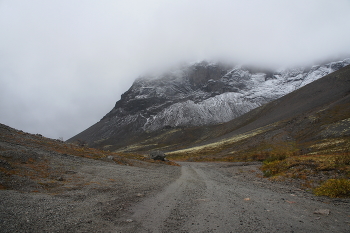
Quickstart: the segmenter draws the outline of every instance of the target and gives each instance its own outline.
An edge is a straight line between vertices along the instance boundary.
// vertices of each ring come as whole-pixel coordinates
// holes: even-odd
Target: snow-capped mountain
[[[308,67],[301,67],[290,69],[282,69],[275,71],[252,68],[241,66],[232,66],[215,63],[202,62],[193,64],[155,76],[146,76],[138,78],[128,91],[124,93],[111,111],[98,123],[71,139],[82,139],[91,144],[97,141],[107,139],[112,137],[117,138],[142,132],[151,132],[165,128],[197,126],[222,123],[229,121],[253,109],[287,94],[345,66],[350,64],[350,58],[342,61]]]

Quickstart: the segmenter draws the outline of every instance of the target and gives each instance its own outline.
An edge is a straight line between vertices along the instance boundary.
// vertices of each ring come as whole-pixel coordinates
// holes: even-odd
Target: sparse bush
[[[263,161],[265,165],[265,163],[268,163],[276,161],[281,161],[287,158],[288,156],[285,154],[273,154],[269,156]]]
[[[87,147],[87,145],[88,145],[86,141],[78,139],[76,142],[78,146],[83,147]]]
[[[315,195],[320,196],[327,196],[333,198],[341,197],[344,198],[350,198],[350,180],[346,179],[329,179],[320,186],[315,189],[314,190]]]
[[[338,166],[350,165],[350,153],[345,153],[343,154],[337,155],[335,158],[335,164]]]
[[[266,158],[263,162],[262,170],[265,177],[270,177],[278,174],[287,169],[285,161],[288,157],[289,159],[289,154],[287,153],[279,153],[273,152],[275,153],[269,153],[266,157]]]
[[[285,169],[282,165],[281,161],[277,160],[269,162],[264,162],[264,164],[261,169],[262,169],[263,173],[265,177],[270,177],[275,175],[279,173]]]

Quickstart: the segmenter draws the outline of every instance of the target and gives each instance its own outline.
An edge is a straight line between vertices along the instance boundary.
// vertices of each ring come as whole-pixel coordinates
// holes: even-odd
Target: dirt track
[[[329,200],[324,203],[318,200],[300,190],[288,187],[268,184],[255,176],[256,166],[243,166],[224,163],[182,163],[182,174],[177,180],[155,196],[150,197],[131,209],[134,214],[130,217],[133,227],[129,232],[350,232],[350,212],[349,203],[337,205]],[[320,209],[326,209],[326,214],[318,214],[314,212]]]
[[[40,193],[9,190],[0,190],[0,232],[350,232],[350,201],[346,199],[332,199],[316,197],[290,185],[273,183],[264,178],[259,177],[258,165],[237,163],[181,163],[181,167],[145,164],[140,167],[124,166],[102,161],[67,156],[59,158],[61,169],[70,169],[63,178],[68,181],[63,185],[46,193]],[[329,214],[314,214],[317,209],[330,210]]]

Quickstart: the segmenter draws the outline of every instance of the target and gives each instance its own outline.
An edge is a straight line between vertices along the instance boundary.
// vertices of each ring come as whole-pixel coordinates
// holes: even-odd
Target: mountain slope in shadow
[[[184,128],[197,127],[193,133],[193,139],[189,140],[185,139],[191,135],[185,135],[184,139],[175,137],[171,139],[177,142],[181,140],[185,143],[192,142],[198,138],[207,135],[204,127],[228,122],[260,106],[277,99],[314,81],[340,69],[350,64],[350,58],[344,60],[321,65],[315,65],[311,67],[298,67],[275,70],[276,71],[244,66],[239,66],[226,64],[201,62],[178,67],[161,74],[145,76],[136,79],[128,91],[123,94],[112,110],[108,113],[97,123],[80,133],[69,139],[68,142],[83,141],[91,147],[113,150],[119,150],[126,146],[134,144],[167,132],[173,133]],[[165,145],[174,143],[170,141],[163,143],[163,137],[159,143]],[[154,143],[152,147],[160,147]]]
[[[350,66],[347,66],[281,98],[253,110],[229,122],[217,125],[198,127],[165,129],[143,135],[138,135],[129,146],[117,149],[124,151],[141,151],[160,150],[169,151],[168,155],[174,157],[224,157],[236,155],[259,149],[264,144],[293,144],[293,148],[303,153],[330,152],[340,152],[349,149],[350,121]]]

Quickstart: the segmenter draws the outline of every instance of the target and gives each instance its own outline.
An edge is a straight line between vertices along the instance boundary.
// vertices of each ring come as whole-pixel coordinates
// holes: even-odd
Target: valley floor
[[[291,185],[280,183],[273,183],[261,176],[258,163],[180,163],[181,167],[152,164],[139,167],[125,166],[99,161],[83,159],[76,163],[72,161],[69,174],[74,172],[75,180],[57,190],[46,193],[24,192],[8,190],[0,190],[0,226],[1,232],[349,232],[350,226],[350,199],[332,199],[321,197],[316,197]]]
[[[350,226],[350,202],[343,199],[334,200],[317,198],[299,189],[290,186],[269,183],[269,181],[258,176],[258,165],[239,163],[182,163],[182,175],[173,183],[156,195],[148,198],[131,208],[133,215],[129,218],[134,221],[129,228],[130,232],[349,232]]]

